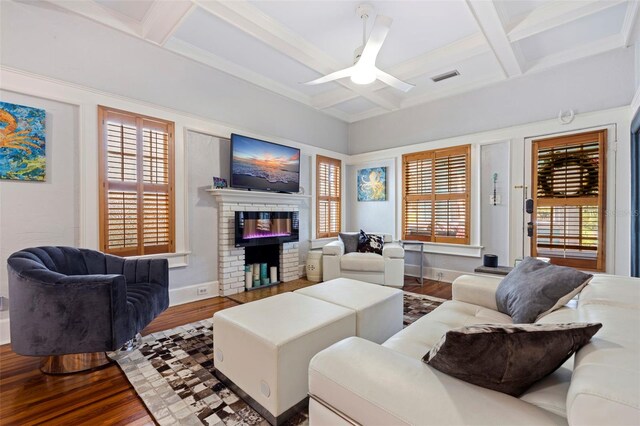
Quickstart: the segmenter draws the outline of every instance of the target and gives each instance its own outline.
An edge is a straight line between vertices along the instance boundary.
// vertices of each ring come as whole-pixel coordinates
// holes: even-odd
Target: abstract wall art
[[[11,103],[0,102],[0,179],[11,180],[44,181],[46,168],[45,137],[45,110]]]
[[[372,168],[361,169],[357,171],[357,193],[358,201],[386,201],[386,167],[378,167]]]

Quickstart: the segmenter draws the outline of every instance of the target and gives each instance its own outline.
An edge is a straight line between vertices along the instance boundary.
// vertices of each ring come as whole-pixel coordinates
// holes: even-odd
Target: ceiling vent
[[[433,82],[439,82],[457,76],[461,75],[460,74],[457,70],[453,70],[453,71],[448,72],[435,76],[431,78]]]

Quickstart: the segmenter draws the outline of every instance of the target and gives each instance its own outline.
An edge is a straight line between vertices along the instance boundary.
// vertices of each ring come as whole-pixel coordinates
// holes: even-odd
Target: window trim
[[[176,230],[175,197],[175,123],[171,121],[102,105],[98,105],[98,155],[99,203],[98,207],[99,215],[99,248],[102,252],[125,257],[158,256],[176,254],[175,234]],[[157,122],[167,126],[168,134],[167,142],[168,148],[168,176],[169,220],[169,236],[168,251],[155,251],[145,252],[144,239],[142,235],[143,216],[141,213],[144,190],[144,181],[136,180],[136,188],[139,220],[138,225],[138,249],[125,249],[111,252],[106,246],[108,240],[106,235],[107,229],[107,204],[108,190],[107,159],[106,118],[109,112],[130,116],[135,120],[137,128],[145,120]],[[140,135],[137,142],[139,150],[143,135]],[[138,177],[142,176],[142,169],[140,169]]]
[[[471,239],[471,178],[472,174],[471,161],[471,144],[468,144],[409,153],[402,156],[402,212],[401,231],[402,239],[407,240],[417,240],[426,242],[432,244],[449,244],[459,246],[469,246]],[[432,203],[432,235],[429,237],[423,237],[411,235],[407,236],[406,231],[407,199],[407,174],[406,165],[408,161],[421,159],[432,158],[432,176],[431,181],[432,193],[429,195],[411,195],[412,199],[429,199]],[[466,186],[466,190],[462,197],[452,197],[451,193],[443,194],[436,194],[435,189],[435,159],[460,154],[465,154]],[[438,236],[433,233],[433,229],[435,229],[435,202],[439,199],[460,199],[465,198],[465,238],[455,238],[444,236]]]
[[[342,230],[342,190],[343,178],[342,161],[338,159],[333,158],[317,154],[316,157],[316,195],[315,199],[316,203],[316,239],[329,238],[335,238]],[[338,167],[339,173],[339,197],[321,196],[320,193],[320,163],[327,163]],[[320,201],[326,201],[337,201],[339,213],[338,216],[338,232],[328,232],[320,233]]]
[[[608,129],[599,130],[532,140],[531,147],[531,196],[534,201],[531,220],[534,224],[533,235],[530,239],[530,252],[532,256],[538,256],[536,245],[538,229],[536,221],[538,205],[537,196],[537,182],[538,172],[537,161],[539,148],[567,145],[576,145],[590,142],[594,142],[594,136],[599,141],[599,158],[601,169],[598,178],[598,208],[599,212],[598,223],[598,252],[595,262],[595,269],[588,264],[594,262],[590,259],[551,257],[551,262],[559,265],[572,267],[580,269],[601,272],[606,271],[606,234],[607,222],[606,218],[607,194],[607,153]],[[577,204],[566,204],[574,207]]]

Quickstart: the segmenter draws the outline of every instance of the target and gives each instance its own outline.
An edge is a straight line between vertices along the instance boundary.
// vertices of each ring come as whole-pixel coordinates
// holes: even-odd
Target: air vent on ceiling
[[[435,76],[431,78],[433,82],[438,82],[457,76],[461,74],[456,70],[455,70],[448,72]]]

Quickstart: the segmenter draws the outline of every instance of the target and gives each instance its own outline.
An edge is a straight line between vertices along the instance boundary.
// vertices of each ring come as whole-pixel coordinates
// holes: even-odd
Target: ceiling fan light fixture
[[[350,78],[353,83],[361,85],[365,85],[373,83],[377,78],[375,68],[355,67],[352,74]]]

